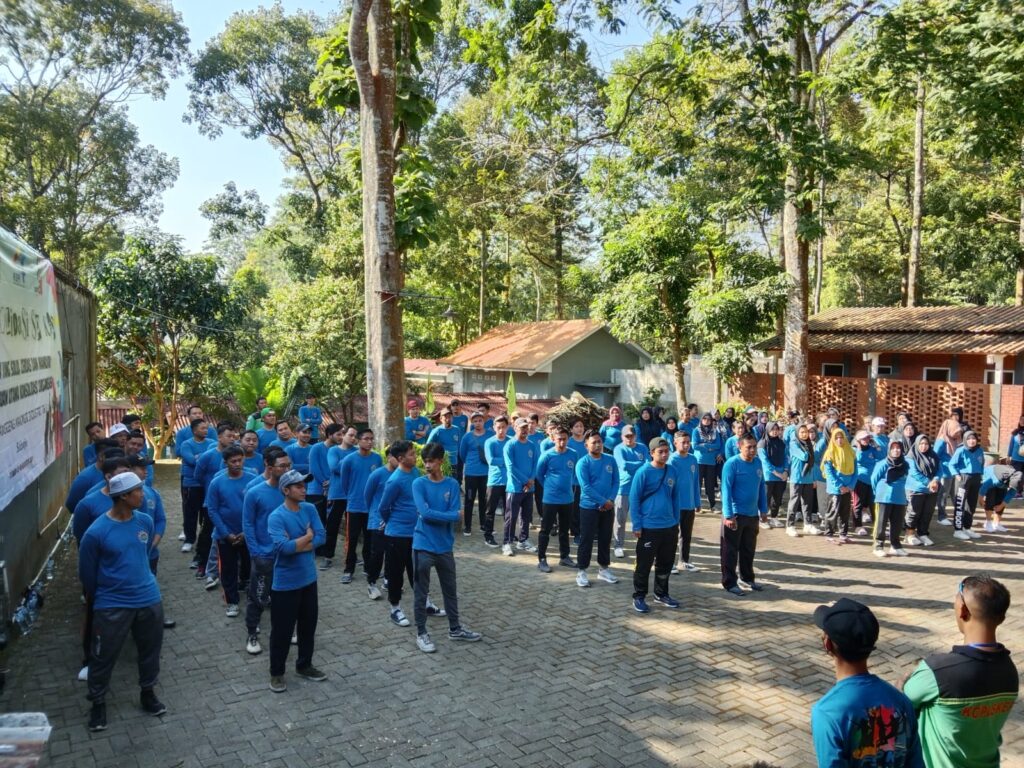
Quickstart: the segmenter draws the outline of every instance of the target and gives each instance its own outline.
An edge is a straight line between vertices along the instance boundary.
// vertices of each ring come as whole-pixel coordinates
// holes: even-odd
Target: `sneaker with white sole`
[[[880,546],[876,546],[873,551],[874,556],[881,558],[888,556],[884,548]]]
[[[489,534],[485,534],[484,539],[485,545],[492,548],[496,548],[500,546],[495,540],[493,535]]]
[[[913,536],[908,536],[905,542],[906,546],[922,546],[923,544],[922,539],[915,535],[911,535]]]
[[[768,530],[772,528],[771,524],[766,520],[761,520],[759,523],[759,528],[763,530]]]
[[[190,543],[186,542],[181,545],[180,552],[186,553],[191,552],[194,546]]]
[[[624,558],[625,556],[624,547],[614,547],[614,556],[617,558]]]
[[[369,584],[367,588],[369,600],[376,600],[380,599],[382,595],[381,591],[376,584]]]
[[[88,678],[88,672],[89,670],[88,666],[83,666],[79,672],[77,678],[78,681],[87,682]]]
[[[417,646],[423,653],[433,653],[436,651],[436,647],[427,633],[417,635],[416,640]]]
[[[607,568],[601,568],[598,572],[598,578],[606,582],[613,584],[618,583],[619,579]]]
[[[425,607],[425,611],[428,616],[442,617],[447,615],[445,610],[432,603],[428,596]]]
[[[276,693],[284,693],[287,689],[287,685],[283,676],[272,676],[269,683],[270,690]]]
[[[899,557],[905,557],[910,554],[903,548],[897,547],[895,548],[891,548],[891,555]]]
[[[182,532],[180,532],[177,538],[180,541],[185,541],[186,539],[186,535],[183,530]]]
[[[944,518],[944,519],[937,520],[938,525],[948,526],[952,526],[953,522],[948,518]]]
[[[204,587],[206,591],[211,591],[219,585],[220,581],[218,577],[214,576],[209,576],[205,581]]]
[[[248,653],[252,655],[256,655],[261,654],[262,648],[257,635],[255,634],[250,634],[247,639],[246,647],[245,648]]]
[[[986,521],[983,527],[986,532],[994,533],[998,530],[995,524],[990,521]]]
[[[510,557],[515,555],[513,547],[510,543],[502,544],[502,555]]]
[[[230,618],[238,617],[239,613],[239,606],[236,604],[228,604],[226,608],[225,615]]]
[[[457,641],[474,642],[479,641],[483,636],[479,633],[460,626],[457,628],[449,631],[448,636],[450,640]]]
[[[862,526],[857,528],[855,535],[860,536],[867,536],[868,532],[866,528]]]
[[[353,580],[353,573],[344,572],[340,578],[340,584],[351,584]]]
[[[930,537],[926,535],[919,536],[922,545],[926,547],[935,545],[933,541]]]
[[[799,530],[794,526],[787,526],[786,531],[787,535],[795,538],[800,536]]]
[[[1009,532],[1009,529],[1004,526],[1000,524],[995,524],[995,531],[998,532],[1004,533]]]
[[[576,582],[577,586],[585,588],[590,586],[589,579],[585,570],[579,570],[576,577]]]
[[[966,531],[962,530],[958,530],[953,533],[953,538],[960,540],[969,541],[973,539]]]
[[[670,573],[673,575],[679,574],[681,565],[677,562],[674,562],[671,568]]]
[[[530,553],[534,553],[538,550],[535,545],[527,539],[528,540],[521,541],[517,543],[517,549],[520,551],[525,551]]]
[[[409,620],[401,609],[397,607],[393,607],[390,612],[390,620],[396,625],[400,627],[408,627],[410,624]]]
[[[966,532],[971,539],[979,539],[982,537],[980,533],[970,529],[967,529]]]
[[[324,557],[322,560],[320,566],[320,570],[324,571],[329,569],[333,567],[333,559]]]
[[[702,569],[700,567],[690,562],[683,563],[683,568],[688,572],[698,572]]]
[[[818,535],[819,531],[817,527],[813,524],[809,524],[804,526],[803,532],[808,535]]]

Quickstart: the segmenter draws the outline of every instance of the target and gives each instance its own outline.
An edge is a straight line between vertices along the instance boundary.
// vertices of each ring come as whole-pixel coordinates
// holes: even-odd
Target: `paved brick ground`
[[[781,767],[813,765],[808,708],[831,684],[831,670],[809,617],[815,605],[848,594],[874,607],[884,628],[873,669],[895,682],[924,655],[957,641],[950,605],[959,577],[983,567],[1006,581],[1017,599],[1002,637],[1018,649],[1024,626],[1024,525],[1013,519],[1009,536],[988,536],[975,544],[954,547],[947,528],[937,528],[938,547],[905,559],[877,561],[864,541],[837,549],[818,539],[791,540],[780,531],[761,532],[757,568],[770,591],[738,601],[717,585],[717,520],[705,514],[697,519],[695,559],[705,570],[672,579],[672,589],[685,608],[639,616],[629,608],[631,558],[614,563],[622,582],[579,590],[566,569],[544,577],[528,555],[505,559],[485,547],[479,535],[457,541],[460,599],[466,624],[484,633],[483,643],[456,646],[444,639],[445,619],[432,619],[439,651],[430,657],[416,650],[413,630],[391,626],[383,602],[370,602],[362,585],[341,586],[336,571],[322,579],[316,663],[331,676],[321,685],[293,678],[282,696],[268,691],[268,655],[247,656],[241,619],[226,619],[219,594],[202,591],[172,540],[163,550],[160,577],[167,612],[179,625],[166,633],[160,694],[170,712],[157,721],[137,710],[133,649],[125,647],[108,702],[110,730],[94,736],[87,733],[84,684],[77,682],[80,610],[72,554],[64,554],[37,629],[12,647],[4,710],[46,711],[54,726],[50,757],[54,766],[232,766],[639,766],[644,765],[739,766],[761,758]],[[1004,766],[1024,766],[1024,707],[1017,706],[1005,731]],[[174,468],[161,465],[157,474],[176,536],[180,516]]]

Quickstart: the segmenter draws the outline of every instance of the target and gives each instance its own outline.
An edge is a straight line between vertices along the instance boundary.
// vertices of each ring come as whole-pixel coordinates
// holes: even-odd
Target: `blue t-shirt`
[[[434,442],[440,443],[445,448],[450,463],[453,467],[459,463],[459,450],[460,438],[465,433],[453,424],[453,426],[446,428],[442,426],[438,426],[431,430],[427,438],[427,443]]]
[[[536,474],[537,482],[541,484],[544,489],[543,500],[545,504],[570,504],[574,502],[575,465],[579,457],[572,449],[567,448],[560,454],[556,449],[552,448],[543,452],[538,462]]]
[[[581,488],[580,507],[586,509],[599,509],[609,502],[613,502],[618,492],[619,486],[619,474],[615,460],[607,454],[603,454],[596,459],[587,453],[577,461],[576,468],[577,481]]]
[[[216,440],[208,438],[200,442],[193,437],[183,442],[179,447],[179,454],[183,466],[181,479],[183,487],[202,487],[200,480],[196,478],[195,473],[198,461],[203,454],[210,450],[215,450],[217,444]]]
[[[385,485],[380,504],[380,515],[385,524],[385,535],[395,537],[412,537],[418,516],[418,512],[412,490],[412,485],[415,479],[421,475],[417,467],[408,472],[399,468],[390,475]]]
[[[211,482],[216,474],[226,467],[218,446],[206,451],[197,459],[194,474],[194,478],[204,489],[208,489]]]
[[[622,442],[622,431],[626,424],[624,421],[613,425],[603,425],[598,429],[603,441],[605,450],[610,453],[614,451],[614,448]]]
[[[215,538],[219,540],[231,535],[236,535],[243,532],[242,517],[246,488],[253,477],[244,472],[237,478],[233,478],[226,472],[217,476],[211,481],[206,497],[206,505],[215,529]]]
[[[283,449],[291,460],[293,468],[305,474],[312,474],[310,463],[310,457],[313,446],[308,444],[304,448],[297,440]],[[322,495],[322,487],[316,480],[315,476],[307,485],[307,495]]]
[[[488,475],[488,465],[485,450],[486,443],[490,438],[486,432],[480,435],[470,432],[461,437],[458,450],[460,462],[464,467],[464,474],[468,477],[479,477]]]
[[[499,441],[495,435],[485,441],[485,455],[489,466],[487,486],[506,486],[507,480],[507,473],[504,458],[504,449],[509,440],[507,436],[504,441]]]
[[[737,455],[725,462],[721,484],[722,512],[724,518],[728,519],[738,515],[751,516],[767,513],[767,498],[762,465],[756,458],[748,462]]]
[[[630,492],[630,514],[633,530],[638,531],[648,528],[655,529],[670,528],[678,524],[682,507],[679,489],[680,477],[677,465],[668,464],[662,468],[657,468],[651,463],[646,463],[635,473]]]
[[[258,439],[258,450],[261,454],[265,449],[271,445],[273,441],[277,439],[277,434],[276,429],[271,429],[261,428],[256,431]]]
[[[344,458],[341,464],[341,490],[343,498],[347,499],[346,509],[351,512],[367,512],[364,495],[365,485],[371,473],[382,465],[383,461],[379,454],[372,451],[363,457],[359,450],[355,450]]]
[[[262,455],[258,453],[254,453],[253,455],[244,457],[243,462],[243,467],[248,470],[257,475],[262,474],[265,470],[265,463]]]
[[[724,455],[724,446],[721,434],[712,425],[707,435],[702,434],[699,426],[691,431],[692,450],[700,465],[715,465],[718,461],[718,457]]]
[[[299,589],[316,582],[315,549],[326,542],[326,533],[315,506],[307,502],[299,502],[299,510],[293,511],[282,504],[270,513],[268,520],[268,529],[275,559],[273,577],[273,591],[282,591]],[[297,553],[295,540],[305,535],[309,527],[313,529],[312,549]]]
[[[95,520],[83,536],[79,550],[79,576],[86,594],[93,596],[95,610],[122,608],[141,608],[159,603],[161,599],[159,588],[150,568],[150,549],[154,528],[153,520],[146,514],[134,511],[132,517],[125,521],[116,521],[105,513]]]
[[[524,492],[524,486],[530,481],[535,479],[539,448],[536,444],[528,440],[523,442],[517,439],[511,439],[505,443],[503,453],[507,478],[506,483],[506,491],[510,493],[519,493]]]
[[[252,557],[270,558],[274,556],[274,551],[268,528],[268,520],[272,511],[282,504],[283,495],[277,486],[272,486],[261,478],[256,478],[255,485],[251,483],[244,496],[242,521],[246,544]]]
[[[978,475],[983,474],[985,454],[979,443],[973,451],[964,444],[959,447],[954,453],[950,463],[951,469],[953,474],[962,475]]]
[[[462,433],[466,433],[469,428],[469,417],[463,413],[452,417],[452,422],[453,426],[459,429]]]
[[[420,476],[412,482],[412,491],[418,515],[413,534],[413,549],[437,553],[451,552],[454,546],[455,524],[460,520],[460,488],[458,482],[450,477],[445,477],[436,482],[426,476]]]
[[[811,723],[812,737],[819,768],[924,768],[924,764],[914,708],[908,697],[891,685],[872,674],[860,674],[838,681],[811,709]]]
[[[405,429],[405,439],[411,441],[421,444],[425,444],[427,440],[426,436],[430,426],[429,419],[422,415],[416,418],[405,417],[404,423]],[[422,432],[423,437],[416,437],[416,432]]]
[[[297,438],[293,437],[286,441],[279,438],[272,440],[269,447],[278,447],[287,452],[287,449],[298,444]]]

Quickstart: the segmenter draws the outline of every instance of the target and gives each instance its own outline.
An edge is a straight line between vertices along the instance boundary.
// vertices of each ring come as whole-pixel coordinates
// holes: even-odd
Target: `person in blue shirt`
[[[126,456],[116,456],[104,460],[102,464],[102,480],[88,493],[81,499],[75,507],[72,516],[72,532],[76,540],[80,543],[85,533],[94,521],[110,509],[113,502],[108,493],[109,480],[116,475],[130,470],[130,463]]]
[[[270,408],[265,408],[262,412],[261,418],[263,426],[257,430],[257,433],[259,441],[258,450],[262,451],[266,448],[271,446],[278,437],[276,428],[277,424],[277,416],[275,411]]]
[[[778,518],[789,475],[789,461],[787,443],[781,438],[782,428],[778,422],[772,421],[767,424],[764,435],[758,442],[758,457],[762,464],[768,498],[769,514],[767,519],[761,519],[760,526],[763,530],[782,526]]]
[[[622,442],[622,430],[626,425],[623,419],[622,409],[617,405],[612,405],[609,409],[609,414],[608,419],[603,422],[600,428],[600,434],[602,438],[604,449],[607,453],[613,453],[616,446]]]
[[[382,466],[371,472],[364,487],[364,502],[368,512],[368,536],[370,540],[370,558],[364,564],[367,581],[368,598],[372,600],[379,600],[382,595],[377,583],[383,568],[385,551],[384,532],[384,523],[380,516],[380,506],[385,485],[392,472],[398,467],[398,459],[389,451]]]
[[[279,479],[291,469],[291,459],[280,448],[268,447],[264,453],[266,466],[265,475],[249,486],[243,499],[242,524],[245,542],[249,552],[251,564],[251,576],[249,582],[245,619],[247,635],[246,651],[254,656],[263,650],[258,637],[262,614],[270,606],[273,583],[275,554],[268,527],[268,520],[271,513],[281,505],[283,496],[279,487]]]
[[[1002,514],[1008,502],[1023,495],[1024,487],[1024,473],[1011,463],[999,463],[985,467],[979,492],[983,500],[983,506],[986,516],[985,530],[991,533],[1008,532],[1001,522]]]
[[[972,530],[973,519],[977,504],[984,466],[985,455],[976,433],[968,430],[963,436],[963,443],[955,452],[950,462],[951,471],[958,477],[958,485],[956,493],[954,509],[954,538],[964,540],[981,538],[980,534]]]
[[[504,510],[506,503],[507,473],[504,458],[504,450],[508,441],[507,432],[509,424],[506,416],[502,415],[493,420],[494,435],[484,442],[484,453],[488,466],[487,487],[488,491],[486,516],[482,528],[486,545],[493,548],[500,546],[493,536],[495,514],[499,508]]]
[[[568,447],[581,457],[587,454],[587,449],[583,437],[586,431],[586,424],[581,420],[577,420],[571,424]],[[573,543],[578,546],[579,542],[580,526],[580,488],[574,477],[574,498],[570,532],[573,538]]]
[[[314,443],[319,441],[320,433],[320,428],[323,418],[321,409],[317,406],[317,396],[309,392],[305,397],[305,404],[298,409],[297,416],[300,424],[309,427],[311,441]]]
[[[297,638],[296,674],[310,681],[323,682],[327,676],[313,665],[315,634],[318,618],[317,575],[314,550],[324,542],[326,532],[313,505],[305,502],[306,488],[312,477],[291,469],[280,477],[279,486],[284,502],[268,515],[268,529],[274,557],[273,586],[271,602],[270,673],[270,689],[277,694],[288,689],[284,676],[293,633]]]
[[[72,481],[64,502],[64,507],[68,512],[73,514],[75,507],[96,484],[105,480],[102,468],[105,458],[125,455],[115,441],[105,439],[96,443],[97,454],[92,464],[83,468]]]
[[[710,413],[705,413],[700,419],[696,427],[690,431],[694,454],[698,462],[700,479],[705,491],[709,511],[713,511],[716,500],[716,488],[718,480],[718,465],[726,460],[723,441],[721,435],[715,427]]]
[[[96,452],[96,444],[105,438],[103,426],[101,422],[93,421],[85,424],[85,431],[88,441],[83,447],[82,451],[83,465],[87,466],[95,463],[97,459]]]
[[[421,407],[417,400],[410,399],[406,406],[408,415],[405,419],[404,423],[406,440],[417,443],[421,445],[425,444],[430,427],[430,420],[425,416],[421,415],[420,411]]]
[[[464,434],[470,429],[470,417],[463,413],[461,403],[457,398],[453,398],[450,402],[448,407],[452,414],[452,424]]]
[[[732,424],[732,435],[725,441],[722,452],[723,458],[723,463],[739,453],[738,442],[747,432],[746,423],[741,419],[735,419]]]
[[[613,457],[605,453],[601,432],[590,430],[584,434],[587,453],[578,459],[576,466],[576,478],[581,490],[580,509],[580,543],[577,550],[577,586],[584,588],[591,586],[587,574],[596,536],[597,541],[598,577],[609,583],[618,583],[618,578],[610,571],[610,545],[615,516],[615,499],[619,492],[620,482],[617,464]]]
[[[493,436],[495,432],[494,425],[494,420],[490,415],[491,408],[490,403],[482,402],[477,405],[477,411],[483,414],[484,418],[484,430],[489,436]]]
[[[866,430],[860,430],[855,435],[853,443],[856,461],[856,475],[853,493],[853,521],[857,528],[856,535],[867,535],[865,526],[873,522],[875,497],[871,478],[875,467],[880,461],[884,461],[887,454],[888,440],[885,448],[880,447]]]
[[[816,530],[813,523],[817,515],[817,501],[815,473],[819,459],[812,441],[808,424],[799,424],[788,444],[789,464],[790,498],[787,513],[787,535],[797,538],[800,534],[797,525],[798,517],[802,520],[804,532],[812,535]]]
[[[327,457],[328,445],[328,433],[332,434],[342,428],[337,424],[329,424],[325,430],[325,439],[315,443],[310,447],[308,457],[309,473],[313,474],[314,479],[307,490],[307,502],[314,504],[326,529],[326,502],[331,474]]]
[[[507,556],[513,556],[515,548],[521,551],[536,552],[535,548],[528,538],[532,516],[537,462],[539,458],[539,449],[537,444],[529,440],[530,421],[521,417],[515,421],[515,438],[506,442],[503,452],[506,474],[506,498],[502,553]]]
[[[1006,457],[1010,462],[1013,467],[1019,471],[1024,471],[1024,415],[1021,415],[1019,419],[1018,424],[1011,434],[1006,452]]]
[[[674,444],[675,434],[679,431],[677,418],[673,416],[670,416],[665,419],[665,429],[662,433],[661,436],[672,444]]]
[[[216,441],[213,448],[207,450],[200,455],[196,461],[194,476],[203,489],[205,495],[215,475],[225,468],[225,463],[223,457],[223,451],[237,443],[237,432],[234,426],[223,421],[216,428]]]
[[[217,423],[213,438],[208,431],[208,442],[212,442],[212,447],[203,452],[196,460],[193,477],[200,484],[202,501],[199,516],[199,531],[196,542],[193,560],[196,566],[196,578],[205,579],[205,590],[212,591],[219,583],[219,564],[217,550],[214,539],[214,527],[210,518],[206,501],[206,492],[214,476],[225,468],[221,452],[227,447],[234,445],[237,439],[237,429],[229,422],[224,421]]]
[[[358,439],[356,427],[348,426],[328,436],[329,446],[327,456],[331,477],[328,487],[325,528],[326,532],[326,541],[317,554],[322,557],[321,569],[326,570],[333,567],[333,560],[335,556],[340,529],[346,513],[347,503],[344,480],[342,473],[342,462],[349,455],[357,451],[356,444]]]
[[[310,458],[313,446],[311,441],[312,431],[308,425],[300,424],[297,429],[294,442],[286,446],[281,446],[292,460],[293,468],[303,474],[312,474],[313,478],[307,486],[306,502],[317,506],[315,500],[318,496],[322,496],[322,487],[312,470]],[[326,461],[326,454],[322,456]]]
[[[742,587],[759,592],[764,588],[756,580],[753,564],[756,552],[759,518],[767,513],[767,498],[762,464],[756,459],[757,442],[753,436],[748,434],[738,440],[738,455],[728,460],[723,468],[722,487],[722,498],[721,559],[723,588],[737,596],[745,595]],[[739,568],[739,580],[737,580],[737,564]]]
[[[693,527],[697,510],[700,508],[700,488],[698,462],[690,452],[691,444],[691,435],[684,430],[676,430],[674,438],[675,450],[669,458],[669,463],[675,467],[678,475],[680,492],[679,529],[679,566],[673,566],[672,572],[677,572],[681,569],[691,573],[701,570],[690,558]]]
[[[909,465],[903,453],[903,445],[901,441],[891,441],[888,446],[885,460],[878,462],[872,473],[871,482],[876,504],[876,516],[873,529],[874,553],[876,557],[886,557],[884,543],[888,537],[892,556],[907,556],[907,551],[901,547],[901,536],[904,526],[907,504],[906,487]]]
[[[461,484],[463,475],[463,467],[459,454],[459,446],[461,438],[465,434],[465,430],[455,426],[453,422],[453,414],[450,408],[443,408],[439,414],[440,424],[432,429],[427,438],[427,443],[434,442],[440,443],[445,449],[452,469],[452,474],[456,481]]]
[[[883,456],[890,439],[886,431],[887,423],[883,417],[877,416],[871,420],[871,437],[876,446],[883,451]]]
[[[639,613],[650,613],[650,608],[646,599],[650,582],[650,570],[654,567],[654,601],[670,608],[678,608],[680,603],[669,595],[669,578],[674,563],[678,538],[679,512],[682,500],[681,487],[683,481],[676,466],[668,464],[670,451],[668,441],[659,436],[651,439],[648,446],[650,459],[635,474],[630,490],[630,514],[633,532],[636,541],[636,561],[633,578],[633,609]]]
[[[226,617],[233,618],[239,616],[239,583],[248,582],[251,571],[251,562],[243,530],[243,508],[247,485],[251,476],[244,471],[244,452],[238,447],[233,445],[225,448],[222,455],[227,469],[212,480],[207,492],[207,508],[212,522],[219,560],[220,581],[226,605]]]
[[[679,427],[688,432],[691,436],[691,441],[693,432],[700,424],[700,414],[698,404],[694,403],[687,404],[683,415],[681,415],[682,423]]]
[[[262,473],[265,468],[263,460],[262,453],[258,451],[258,438],[257,433],[253,430],[246,430],[240,435],[239,444],[243,451],[244,455],[243,466],[248,470],[258,475]]]
[[[370,541],[367,533],[368,525],[368,510],[365,504],[364,490],[369,474],[382,465],[382,457],[374,451],[374,432],[369,429],[363,429],[357,433],[357,450],[350,453],[344,458],[341,465],[342,489],[346,504],[347,519],[345,537],[345,564],[340,583],[347,584],[352,582],[358,556],[360,539],[363,541],[362,558],[364,565],[370,557]]]
[[[787,445],[792,441],[795,436],[797,428],[803,422],[799,410],[787,410],[787,416],[788,422],[783,431],[782,438]]]
[[[634,475],[649,458],[649,450],[645,444],[638,442],[637,431],[633,425],[626,425],[622,430],[622,442],[614,448],[613,455],[617,466],[619,481],[619,487],[615,500],[615,519],[612,535],[612,544],[616,558],[626,557],[624,548],[626,524],[629,513],[630,492]]]
[[[196,418],[189,424],[191,436],[178,447],[178,454],[181,459],[183,469],[182,482],[185,492],[183,515],[185,539],[181,547],[181,552],[191,552],[197,541],[197,532],[204,501],[202,483],[195,476],[196,464],[203,453],[214,448],[216,441],[212,439],[207,439],[208,424],[204,419]]]
[[[149,553],[154,535],[154,523],[148,514],[135,511],[144,505],[143,480],[129,471],[111,477],[107,484],[112,507],[92,524],[83,537],[79,551],[79,575],[87,600],[93,605],[92,650],[88,666],[88,697],[92,704],[88,727],[90,731],[103,731],[107,726],[105,701],[111,675],[124,642],[131,635],[137,648],[141,708],[150,715],[161,716],[167,710],[155,695],[154,688],[158,680],[163,632],[163,610],[160,591],[150,567]]]
[[[569,433],[564,427],[553,427],[554,446],[542,453],[537,465],[537,479],[544,487],[545,491],[542,520],[538,540],[538,571],[549,574],[552,570],[547,561],[546,554],[553,526],[557,524],[559,551],[559,565],[573,569],[577,565],[570,557],[570,537],[575,481],[575,466],[579,456],[568,447]]]
[[[484,429],[484,415],[476,411],[471,417],[471,430],[461,435],[458,446],[459,463],[463,470],[465,489],[463,504],[463,535],[472,534],[472,512],[474,503],[478,505],[479,524],[480,530],[484,531],[487,502],[487,486],[488,466],[485,451],[485,444],[489,438]]]
[[[820,464],[826,483],[829,502],[825,517],[826,539],[829,543],[841,544],[848,543],[850,539],[848,530],[851,506],[851,495],[856,482],[856,458],[843,430],[838,428],[833,428],[829,441],[823,452]]]
[[[150,516],[154,524],[154,529],[149,554],[150,571],[157,577],[159,559],[159,544],[165,535],[167,523],[166,514],[161,495],[157,490],[145,484],[147,477],[147,470],[152,469],[153,459],[146,457],[136,456],[128,459],[130,468],[144,483],[143,488],[144,498],[142,507],[138,510]],[[169,617],[164,613],[163,624],[165,629],[174,628],[177,622]]]
[[[461,625],[457,594],[456,571],[453,551],[455,530],[460,518],[460,488],[456,479],[443,475],[442,466],[446,450],[440,443],[428,442],[421,453],[426,472],[412,481],[412,492],[417,514],[413,537],[414,589],[414,618],[416,625],[418,649],[431,654],[437,649],[427,632],[430,576],[431,569],[436,570],[444,601],[444,607],[449,623],[448,639],[455,641],[477,642],[483,636]]]
[[[926,435],[917,435],[911,454],[907,457],[909,468],[906,489],[908,496],[908,506],[906,518],[906,545],[911,546],[932,546],[934,542],[930,538],[930,522],[936,506],[937,494],[941,483],[947,472],[944,462],[932,448],[931,439]]]
[[[916,715],[912,702],[903,692],[868,672],[868,658],[876,646],[879,634],[879,624],[869,608],[851,599],[842,598],[831,606],[821,605],[814,611],[814,622],[822,632],[819,644],[833,661],[837,683],[811,708],[811,730],[818,768],[925,768]]]
[[[270,443],[271,446],[279,447],[286,450],[289,447],[296,444],[297,440],[287,419],[276,421],[274,428],[276,436]]]
[[[146,442],[144,433],[138,430],[133,430],[129,435],[125,448],[126,455],[130,458],[136,456],[146,458],[147,454]],[[153,465],[151,462],[147,467],[147,473],[143,483],[148,487],[152,487],[154,476]]]
[[[191,428],[191,422],[195,419],[204,419],[204,413],[200,406],[194,404],[189,406],[186,412],[186,422],[184,426],[176,431],[174,438],[174,452],[177,457],[181,458],[180,448],[186,441],[191,440],[193,436]],[[180,471],[182,482],[182,508],[184,509],[186,495],[184,481],[185,476],[191,472],[191,468],[182,463]]]
[[[400,606],[404,583],[403,578],[408,577],[411,586],[415,584],[412,559],[413,534],[418,517],[418,511],[412,489],[413,482],[421,474],[416,466],[417,460],[416,449],[411,441],[399,440],[391,444],[389,451],[398,461],[398,467],[392,472],[384,486],[379,509],[379,513],[384,526],[385,558],[385,575],[387,582],[390,621],[397,626],[406,627],[411,624]]]

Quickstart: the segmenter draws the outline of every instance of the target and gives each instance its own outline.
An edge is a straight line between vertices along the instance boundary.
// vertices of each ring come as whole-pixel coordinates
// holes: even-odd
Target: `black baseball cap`
[[[857,601],[842,597],[831,606],[825,605],[818,606],[814,612],[814,622],[831,640],[841,656],[850,660],[857,660],[865,658],[874,650],[879,634],[879,623],[870,609]]]
[[[155,460],[144,456],[136,455],[128,457],[128,461],[129,467],[147,467],[155,464]]]

